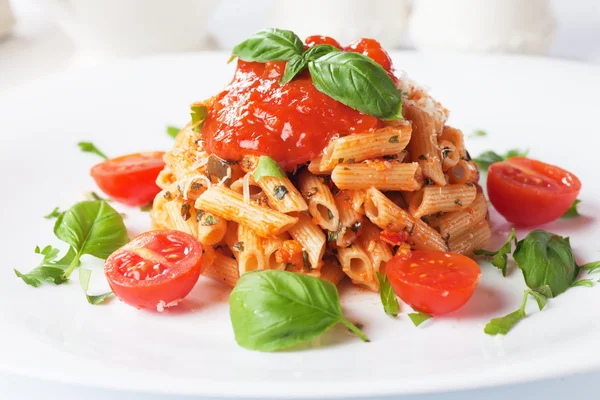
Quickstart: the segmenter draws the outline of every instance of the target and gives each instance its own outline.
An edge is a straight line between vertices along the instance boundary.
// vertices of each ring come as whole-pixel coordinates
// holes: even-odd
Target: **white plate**
[[[27,271],[40,261],[32,252],[35,245],[58,244],[52,233],[52,222],[41,218],[56,206],[66,207],[81,199],[83,192],[96,189],[87,171],[98,159],[78,151],[75,142],[89,139],[110,155],[171,147],[172,141],[164,132],[164,125],[186,123],[189,103],[212,95],[230,79],[232,66],[225,65],[227,54],[164,57],[131,61],[39,81],[0,97],[0,165],[4,183],[0,202],[3,267],[0,272],[0,291],[3,305],[0,309],[0,369],[56,381],[123,389],[211,396],[270,397],[319,397],[364,396],[453,390],[533,380],[599,368],[600,288],[576,288],[550,301],[544,312],[535,312],[534,302],[529,302],[531,315],[504,338],[484,335],[483,326],[490,319],[518,308],[524,286],[520,272],[514,270],[506,280],[489,264],[483,265],[483,279],[472,300],[458,312],[415,329],[404,313],[396,320],[384,316],[377,295],[343,290],[343,308],[351,319],[363,323],[372,343],[365,344],[336,327],[310,349],[269,354],[245,350],[235,345],[227,311],[227,290],[216,283],[202,279],[180,308],[164,314],[142,312],[114,301],[100,307],[87,304],[75,280],[67,286],[28,287],[13,275],[12,267]],[[474,155],[486,149],[530,148],[532,155],[575,172],[583,183],[581,208],[586,217],[555,223],[545,228],[570,237],[580,263],[600,259],[598,214],[600,191],[596,159],[598,144],[597,120],[600,70],[582,65],[534,58],[426,56],[396,53],[394,62],[419,81],[431,86],[434,95],[452,110],[451,123],[468,133],[479,127],[490,132],[487,138],[467,138],[469,150]],[[147,214],[123,207],[132,236],[149,227]],[[87,257],[85,265],[94,269],[94,288],[99,291],[105,287],[100,261]],[[496,230],[508,230],[508,226],[496,220]]]

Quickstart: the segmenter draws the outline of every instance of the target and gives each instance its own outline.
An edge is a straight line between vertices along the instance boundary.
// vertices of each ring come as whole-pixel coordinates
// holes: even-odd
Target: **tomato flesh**
[[[130,242],[116,251],[107,258],[104,271],[112,290],[119,299],[128,304],[140,309],[156,309],[160,310],[164,307],[175,305],[189,293],[196,283],[203,271],[202,262],[202,251],[200,243],[192,236],[184,232],[172,230],[146,232],[136,237]]]
[[[145,153],[137,153],[106,160],[91,169],[91,175],[100,189],[111,198],[122,203],[132,206],[141,206],[149,204],[160,191],[155,181],[165,165],[163,158],[164,152],[149,152]]]
[[[238,60],[237,70],[231,83],[217,95],[201,131],[208,151],[226,160],[239,160],[245,155],[268,155],[289,171],[319,155],[335,134],[340,136],[370,131],[383,126],[383,122],[372,116],[363,114],[337,101],[316,89],[307,70],[284,85],[278,84],[285,70],[286,62],[274,62],[258,63]],[[342,50],[365,54],[381,64],[391,76],[392,63],[389,57],[377,42],[371,39],[364,39]],[[338,42],[327,36],[310,36],[305,41],[307,48],[319,44],[329,44],[341,49]]]
[[[512,157],[503,162],[495,163],[489,167],[487,182],[488,196],[497,211],[509,221],[520,226],[529,226],[545,224],[559,218],[566,212],[577,197],[581,188],[581,183],[575,175],[558,167],[535,160],[519,157]]]
[[[389,280],[396,294],[406,303],[416,310],[434,315],[449,313],[463,306],[474,293],[480,278],[480,269],[477,263],[468,257],[459,254],[433,251],[408,251],[404,253],[401,252],[387,262],[386,271]]]

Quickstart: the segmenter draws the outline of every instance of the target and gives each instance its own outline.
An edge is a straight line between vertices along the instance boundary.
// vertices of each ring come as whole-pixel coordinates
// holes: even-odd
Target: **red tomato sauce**
[[[286,62],[271,62],[263,63],[239,61],[233,80],[216,98],[212,109],[205,120],[202,131],[207,151],[227,160],[238,160],[249,154],[270,156],[286,170],[292,170],[298,165],[315,158],[320,154],[334,135],[345,135],[373,130],[382,126],[382,122],[375,117],[363,114],[318,91],[306,71],[285,85],[280,85],[279,81],[284,72]],[[374,59],[381,64],[391,73],[391,63],[389,57],[376,41],[370,40],[361,45],[362,39],[344,50],[360,52],[368,56],[375,55]],[[307,39],[308,47],[323,43],[337,45],[332,38],[312,36]]]

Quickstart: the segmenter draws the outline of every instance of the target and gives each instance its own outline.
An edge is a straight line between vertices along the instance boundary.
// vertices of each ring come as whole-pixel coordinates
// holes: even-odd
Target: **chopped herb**
[[[350,158],[346,160],[346,162],[347,164],[351,164],[355,162],[355,158]]]
[[[317,187],[316,187],[312,187],[305,195],[307,199],[311,199],[316,193],[317,195],[318,189]]]
[[[423,160],[423,161],[427,160],[427,157],[423,154],[421,154],[418,158],[420,159],[418,160]]]
[[[325,185],[329,185],[331,181],[331,176],[327,175],[321,177],[322,180]]]
[[[487,136],[487,132],[483,130],[479,129],[477,130],[476,130],[469,136],[472,137],[483,137]]]
[[[285,186],[281,185],[282,186],[276,186],[274,189],[274,194],[273,192],[274,197],[278,200],[282,200],[284,197],[288,192],[287,188]]]
[[[390,143],[399,143],[399,139],[398,135],[393,135],[395,136],[391,136],[388,141]]]
[[[444,161],[447,157],[449,152],[450,153],[452,150],[448,147],[444,147],[441,152],[442,158]]]
[[[166,191],[163,196],[164,196],[164,198],[168,200],[171,199],[172,195],[170,191]]]
[[[592,287],[593,285],[593,280],[591,279],[582,279],[580,280],[575,282],[570,286],[572,287],[581,286],[588,287]]]
[[[108,159],[109,158],[92,143],[90,142],[79,142],[78,145],[81,151],[98,155],[104,159]]]
[[[147,212],[151,211],[153,207],[153,203],[152,202],[150,203],[145,205],[140,208],[141,211],[143,212]]]
[[[352,225],[350,229],[355,233],[357,233],[361,226],[361,222],[358,221]]]
[[[380,297],[385,313],[388,315],[395,317],[397,316],[400,310],[400,306],[397,299],[392,287],[387,277],[387,275],[383,275],[376,271],[376,276],[379,283],[379,289]]]
[[[434,183],[431,178],[427,177],[425,177],[424,181],[424,185],[426,186],[430,186],[434,184]]]
[[[307,251],[303,251],[303,257],[302,255],[304,267],[307,269],[310,269],[310,266],[309,259]]]
[[[397,159],[398,156],[395,154],[391,155],[385,155],[384,154],[383,159],[387,161],[391,161]]]
[[[581,200],[577,199],[576,198],[568,210],[563,214],[561,218],[570,218],[577,217],[581,215],[578,210],[577,207],[580,202],[581,204]]]
[[[329,208],[327,211],[328,215],[328,219],[330,220],[333,219],[334,216],[333,215],[331,210]]]
[[[175,138],[181,130],[181,128],[173,126],[167,126],[166,128],[166,132],[170,137]]]
[[[202,226],[210,226],[214,225],[218,223],[218,221],[212,214],[206,213],[206,218],[205,216],[203,223],[202,221]]]
[[[205,213],[205,211],[198,209],[196,209],[196,222],[200,222]]]
[[[43,217],[46,219],[50,219],[57,218],[60,216],[61,212],[59,211],[59,207],[55,207],[50,213]]]
[[[183,203],[180,210],[181,217],[182,217],[184,221],[186,221],[191,217],[190,208],[191,210],[191,205],[187,203]]]
[[[516,149],[511,149],[505,155],[500,155],[493,151],[487,151],[481,154],[473,160],[482,170],[487,171],[490,165],[494,163],[503,161],[508,158],[515,156],[527,156],[528,150],[523,151]]]
[[[482,255],[486,256],[493,257],[490,261],[493,265],[502,271],[503,276],[506,276],[507,272],[507,262],[508,256],[512,251],[512,245],[514,241],[515,248],[517,244],[517,239],[515,229],[513,228],[505,244],[496,251],[491,251],[480,249],[475,250],[474,254],[478,255]]]
[[[327,234],[327,240],[330,241],[336,241],[338,238],[338,232],[328,231]]]
[[[416,223],[414,223],[411,228],[409,232],[408,231],[409,236],[412,236],[414,232],[416,227]]]
[[[198,191],[203,185],[199,182],[193,182],[190,186],[191,190],[196,191]]]
[[[343,163],[344,159],[345,158],[339,158],[338,161],[339,164]]]
[[[450,248],[449,243],[450,237],[450,233],[447,233],[443,239],[445,243],[447,249],[449,250]]]
[[[232,249],[239,252],[243,252],[244,250],[244,242],[240,242],[242,241],[235,243],[232,247]]]
[[[424,322],[432,317],[430,314],[422,312],[418,312],[414,313],[409,313],[408,315],[411,320],[415,326],[419,326]]]
[[[455,202],[455,204],[462,207],[463,205],[461,200],[460,199],[456,199]]]
[[[14,270],[15,274],[27,284],[35,287],[39,287],[45,282],[52,282],[58,285],[67,282],[68,279],[64,278],[63,275],[65,271],[70,265],[76,257],[75,251],[71,248],[69,250],[60,260],[56,260],[60,250],[49,245],[41,249],[37,245],[34,253],[43,255],[43,258],[39,265],[28,273],[24,274],[15,269]],[[78,261],[76,265],[80,265]]]
[[[475,186],[474,183],[470,182],[466,182],[466,185],[469,187],[473,187]]]

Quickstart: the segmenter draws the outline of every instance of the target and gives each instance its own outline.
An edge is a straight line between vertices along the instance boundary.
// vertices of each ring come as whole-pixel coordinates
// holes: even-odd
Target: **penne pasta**
[[[470,255],[477,249],[483,248],[487,243],[491,235],[491,231],[487,220],[483,220],[460,234],[455,236],[446,236],[449,245],[450,251],[466,255]]]
[[[352,245],[345,248],[339,248],[338,251],[337,257],[342,267],[343,272],[351,279],[354,284],[362,285],[374,291],[377,291],[379,287],[370,258],[365,251],[356,245]]]
[[[360,163],[358,164],[341,164],[335,167],[332,173],[332,180],[339,189],[366,189],[374,187],[380,190],[391,190],[414,191],[420,189],[423,183],[421,168],[418,163],[409,163],[387,162],[382,168],[375,164]]]
[[[347,276],[342,269],[340,262],[335,258],[329,257],[323,260],[323,265],[320,270],[320,278],[328,281],[332,283],[337,286],[343,279]]]
[[[479,181],[480,174],[478,168],[476,164],[470,161],[463,160],[459,160],[457,164],[453,167],[448,170],[448,177],[449,183],[454,184],[459,184],[468,182],[475,183]]]
[[[326,241],[325,235],[319,227],[313,223],[313,218],[304,214],[300,213],[297,214],[298,222],[293,226],[288,231],[292,238],[301,244],[302,248],[308,255],[308,259],[311,269],[319,269],[321,260],[325,251]]]
[[[262,245],[264,257],[266,264],[265,269],[281,270],[285,270],[286,266],[283,262],[277,260],[276,252],[282,247],[284,241],[289,240],[289,233],[284,233],[275,238],[262,238]]]
[[[238,264],[236,260],[223,254],[220,250],[214,251],[214,261],[205,270],[203,275],[212,279],[222,282],[231,287],[234,287],[239,279],[239,273]]]
[[[322,182],[320,178],[305,169],[299,173],[298,182],[300,190],[308,205],[308,210],[318,225],[320,225],[323,229],[331,231],[336,231],[339,223],[339,214],[332,194],[328,186]]]
[[[424,176],[429,178],[438,185],[444,185],[446,182],[442,167],[442,162],[440,149],[438,143],[438,132],[437,127],[438,121],[432,116],[415,105],[408,103],[403,106],[403,112],[406,118],[412,121],[412,138],[409,148],[413,162],[417,162],[421,166]]]
[[[308,205],[300,193],[288,178],[280,178],[269,176],[265,176],[257,183],[268,198],[270,206],[274,209],[280,212],[285,213],[304,211],[308,210]]]
[[[286,231],[297,222],[297,218],[292,217],[282,213],[252,204],[248,204],[244,202],[242,195],[224,187],[213,186],[203,193],[196,201],[196,208],[203,210],[230,221],[246,226],[252,230],[258,235],[264,237],[272,237],[280,234]]]
[[[238,227],[238,242],[236,245],[238,253],[239,270],[240,276],[247,272],[266,269],[266,262],[263,251],[261,238],[257,235],[247,226],[240,224]]]
[[[214,245],[222,241],[225,235],[227,228],[227,221],[222,218],[213,216],[212,214],[201,211],[196,211],[196,218],[198,226],[197,229],[197,239],[204,245]]]
[[[386,263],[393,255],[389,246],[380,239],[380,234],[381,230],[371,222],[365,221],[363,225],[363,230],[356,241],[357,245],[367,253],[371,261],[374,272],[378,272],[385,275],[385,267]]]
[[[347,247],[354,241],[358,234],[363,219],[362,215],[355,211],[352,204],[352,199],[350,191],[342,190],[335,197],[336,206],[337,206],[340,218],[338,230],[334,233],[336,245],[340,247]]]
[[[163,206],[171,225],[173,225],[176,229],[187,233],[196,238],[198,234],[198,224],[196,220],[196,209],[188,202],[184,202],[178,198],[170,201],[165,202]]]
[[[440,140],[439,145],[441,150],[442,160],[442,167],[443,171],[446,171],[457,164],[460,160],[460,155],[455,146],[451,142],[444,140]]]
[[[394,232],[399,232],[404,231],[408,233],[408,240],[416,250],[428,250],[447,251],[447,245],[439,233],[425,223],[420,219],[415,219],[406,211],[395,204],[382,193],[374,188],[367,190],[367,197],[365,203],[365,209],[367,217],[376,225],[382,229]]]
[[[466,148],[464,142],[464,137],[461,131],[457,129],[453,128],[449,126],[444,126],[440,135],[439,140],[447,141],[453,144],[459,156],[459,159],[463,159],[467,157],[467,153]]]
[[[437,225],[442,236],[443,237],[455,237],[467,231],[480,221],[486,218],[488,211],[487,202],[483,193],[478,193],[474,201],[466,208],[460,211],[445,214],[437,218]]]
[[[460,184],[441,186],[428,186],[414,193],[409,202],[409,212],[416,218],[441,212],[448,212],[459,211],[470,205],[474,200],[477,194],[477,190],[474,184],[470,183]]]

